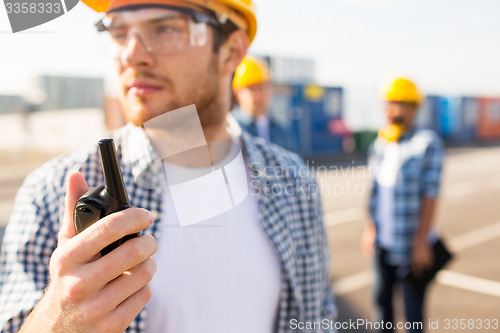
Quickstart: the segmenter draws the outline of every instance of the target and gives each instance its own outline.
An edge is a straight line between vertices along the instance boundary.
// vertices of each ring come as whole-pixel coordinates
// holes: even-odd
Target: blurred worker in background
[[[402,283],[404,292],[404,302],[407,321],[417,324],[409,332],[423,332],[417,325],[423,322],[423,312],[425,289],[414,288],[406,277],[411,273],[418,276],[433,263],[432,242],[436,240],[432,228],[441,175],[443,156],[443,145],[437,134],[430,130],[415,128],[416,113],[423,99],[414,83],[404,78],[397,78],[385,88],[384,95],[386,103],[385,109],[389,125],[379,131],[379,135],[369,151],[369,170],[374,176],[370,202],[371,222],[366,225],[361,244],[364,254],[375,257],[376,282],[375,287],[375,298],[378,320],[393,322],[393,290],[396,283]],[[382,332],[390,332],[393,330],[382,330]]]
[[[232,113],[242,129],[254,135],[289,149],[291,148],[288,134],[284,128],[268,115],[270,104],[272,97],[272,87],[270,77],[270,72],[268,66],[264,60],[259,58],[247,55],[237,69],[233,79],[233,89],[239,108]]]
[[[243,132],[231,131],[227,117],[230,110],[231,81],[256,33],[257,24],[252,0],[83,0],[89,7],[107,13],[96,26],[107,41],[119,75],[119,97],[128,124],[113,133],[124,181],[133,207],[107,216],[76,235],[73,220],[73,210],[77,200],[87,189],[103,183],[99,152],[96,145],[56,158],[28,176],[18,193],[2,246],[0,273],[0,332],[55,332],[204,333],[226,332],[249,333],[295,333],[290,324],[293,320],[307,322],[334,321],[336,311],[330,287],[328,249],[320,197],[306,190],[317,188],[313,174],[281,172],[276,176],[272,170],[305,169],[305,164],[297,155]],[[230,191],[256,190],[224,213],[204,219],[218,228],[181,228],[170,191],[162,172],[162,161],[154,157],[155,150],[143,128],[144,123],[166,113],[194,104],[206,142],[234,143],[244,156],[243,175]],[[142,236],[131,239],[103,257],[99,251],[122,236],[143,231]],[[204,213],[210,210],[203,201],[194,200],[186,205]],[[213,164],[228,165],[229,152],[224,156],[213,156]],[[174,165],[181,172],[193,172],[199,165],[193,165]],[[321,331],[336,332],[333,326]]]

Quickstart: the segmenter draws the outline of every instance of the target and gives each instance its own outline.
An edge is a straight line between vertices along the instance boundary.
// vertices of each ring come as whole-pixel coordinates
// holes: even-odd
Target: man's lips
[[[160,91],[163,90],[163,87],[159,85],[150,82],[139,80],[134,80],[136,81],[132,81],[127,84],[127,93],[132,94],[136,96],[143,96],[155,93]]]

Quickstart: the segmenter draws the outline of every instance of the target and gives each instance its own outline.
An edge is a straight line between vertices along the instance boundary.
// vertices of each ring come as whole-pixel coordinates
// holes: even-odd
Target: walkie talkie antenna
[[[105,180],[105,186],[108,192],[113,198],[119,202],[124,205],[130,206],[129,198],[126,192],[123,180],[117,158],[113,140],[111,139],[103,139],[98,142],[101,157]]]

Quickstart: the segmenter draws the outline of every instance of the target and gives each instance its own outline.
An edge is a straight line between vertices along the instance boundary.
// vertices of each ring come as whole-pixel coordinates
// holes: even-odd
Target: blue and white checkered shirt
[[[323,223],[323,214],[314,176],[310,172],[304,175],[305,166],[297,155],[243,132],[240,137],[244,156],[251,167],[251,182],[257,189],[260,222],[279,254],[282,271],[282,283],[276,332],[282,333],[291,332],[290,323],[293,319],[299,322],[319,322],[324,319],[335,320],[336,310],[329,282],[329,257],[327,241]],[[99,154],[96,145],[86,149],[52,160],[29,175],[17,195],[14,210],[5,233],[1,255],[0,296],[0,332],[16,332],[43,294],[49,282],[49,260],[57,244],[57,236],[64,205],[66,178],[70,171],[77,170],[83,173],[90,188],[104,183]],[[155,223],[143,232],[161,237],[158,224],[161,219],[161,200],[164,183],[161,170],[161,162],[154,159],[154,153],[141,128],[127,125],[113,134],[125,184],[132,206],[145,208],[155,215]],[[126,332],[143,332],[147,307],[133,321]],[[316,330],[323,332],[335,330]]]
[[[426,197],[433,198],[438,196],[444,153],[442,141],[432,130],[424,129],[414,129],[404,134],[398,141],[400,164],[394,187],[394,213],[393,238],[392,245],[388,248],[389,260],[393,265],[411,265],[411,249],[414,237],[420,222],[422,200]],[[384,139],[378,138],[371,147],[369,153],[369,169],[371,175],[375,175],[379,169],[384,157],[384,152],[388,143]],[[379,185],[374,177],[370,200],[370,215],[379,231],[382,223],[379,219]]]

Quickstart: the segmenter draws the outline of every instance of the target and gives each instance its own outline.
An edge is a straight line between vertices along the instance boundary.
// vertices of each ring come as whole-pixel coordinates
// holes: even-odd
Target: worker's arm
[[[421,192],[422,200],[421,204],[419,225],[413,239],[412,256],[412,270],[414,274],[419,275],[425,268],[430,266],[433,260],[432,247],[427,238],[433,224],[440,184],[443,164],[444,153],[443,144],[440,138],[435,135],[430,142],[425,152],[423,160],[421,176]]]
[[[430,197],[425,197],[422,201],[421,214],[420,223],[413,241],[412,256],[412,270],[414,274],[418,276],[423,271],[432,264],[433,260],[432,245],[428,243],[427,237],[432,227],[432,223],[436,205],[437,199]]]
[[[363,233],[361,237],[361,250],[364,255],[368,257],[373,257],[375,254],[376,230],[376,226],[374,222],[372,214],[373,214],[378,204],[377,199],[378,185],[375,179],[375,175],[371,172],[377,169],[376,163],[374,162],[376,154],[375,151],[375,143],[369,147],[368,154],[368,167],[370,178],[371,183],[371,187],[370,194],[368,198],[368,213],[369,217],[364,229]]]
[[[21,333],[36,332],[123,332],[149,300],[150,294],[148,284],[156,269],[152,256],[156,249],[156,242],[152,236],[143,236],[132,239],[103,257],[98,253],[102,248],[128,234],[138,232],[148,227],[152,222],[152,216],[143,209],[132,208],[106,216],[76,236],[73,224],[73,208],[77,200],[88,188],[82,174],[72,174],[69,179],[65,205],[65,212],[58,239],[58,245],[50,260],[50,283],[42,297],[21,328]]]
[[[364,255],[368,257],[373,257],[375,254],[375,249],[376,229],[375,224],[370,219],[370,221],[366,223],[361,239],[361,250]]]

